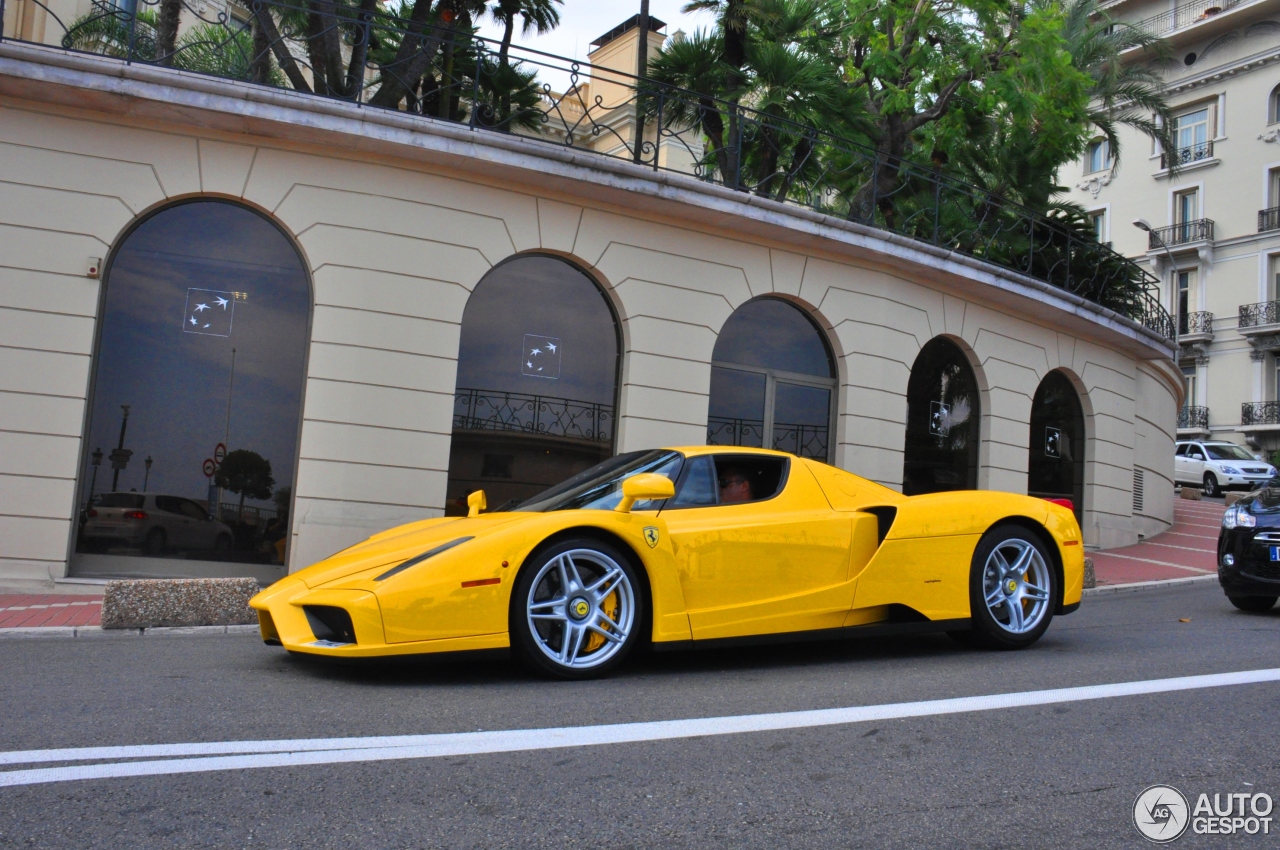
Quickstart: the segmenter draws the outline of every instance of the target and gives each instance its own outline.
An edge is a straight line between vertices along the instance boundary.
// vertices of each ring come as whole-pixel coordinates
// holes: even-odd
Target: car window
[[[1193,459],[1204,460],[1204,455],[1201,449],[1198,445],[1192,445],[1188,447],[1188,457]]]
[[[1185,456],[1188,448],[1186,444],[1179,444],[1176,449],[1175,455],[1179,456]]]
[[[786,458],[757,455],[725,455],[714,455],[720,505],[761,501],[772,498],[782,489],[787,469]]]
[[[96,503],[98,507],[140,509],[144,504],[144,497],[140,495],[127,493],[108,493],[97,497]]]
[[[181,500],[180,507],[182,513],[194,519],[204,521],[208,519],[206,512],[197,504],[189,500]]]
[[[614,509],[622,499],[621,485],[623,480],[637,474],[650,472],[664,475],[673,481],[677,479],[683,459],[682,455],[674,451],[653,450],[628,453],[611,458],[531,498],[509,508],[515,511],[542,511],[581,509]],[[658,505],[655,501],[636,502],[632,510],[652,510]]]
[[[1210,458],[1217,460],[1232,460],[1255,461],[1254,456],[1240,446],[1232,444],[1205,445],[1205,448]]]
[[[180,505],[182,500],[176,497],[170,496],[155,496],[154,501],[157,509],[170,513],[178,514],[182,513]]]
[[[675,496],[665,507],[669,509],[676,508],[714,505],[718,503],[718,485],[712,456],[700,456],[687,461],[686,469]]]

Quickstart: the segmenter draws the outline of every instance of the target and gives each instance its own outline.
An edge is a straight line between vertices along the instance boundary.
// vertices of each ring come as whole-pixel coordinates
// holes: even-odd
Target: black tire
[[[159,528],[153,528],[146,536],[143,543],[143,552],[148,555],[155,556],[163,553],[167,544],[167,536],[164,530]]]
[[[1053,560],[1039,536],[1021,525],[1001,524],[989,530],[976,547],[970,571],[971,630],[948,633],[963,645],[987,649],[1008,650],[1024,649],[1035,643],[1048,628],[1060,596],[1059,582]],[[996,582],[995,592],[1002,593],[1011,578],[1016,586],[1013,597],[1004,596],[988,605],[994,569],[990,563],[998,549],[1007,564],[1007,556],[1015,552],[1034,552],[1027,571],[1016,576],[1008,575]],[[1025,622],[1028,617],[1034,618],[1033,622]]]
[[[1216,497],[1221,495],[1221,489],[1214,474],[1210,472],[1206,472],[1204,476],[1203,485],[1203,495],[1210,497]]]
[[[233,542],[230,536],[225,534],[219,534],[215,539],[212,547],[214,552],[225,553],[231,551]]]
[[[534,553],[523,566],[513,588],[509,612],[509,632],[512,649],[521,662],[538,672],[558,678],[578,680],[603,677],[623,663],[649,630],[649,601],[645,582],[629,556],[614,546],[593,538],[567,539]],[[563,578],[569,576],[569,593],[563,593]],[[566,636],[577,641],[565,648]],[[616,640],[606,640],[604,634],[613,634]],[[610,582],[601,581],[610,575]]]
[[[1270,611],[1277,601],[1277,596],[1227,596],[1233,606],[1242,611],[1254,613],[1261,613]]]

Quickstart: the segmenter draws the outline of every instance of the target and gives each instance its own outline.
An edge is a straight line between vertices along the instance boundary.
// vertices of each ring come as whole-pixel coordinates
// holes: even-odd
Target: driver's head
[[[741,467],[727,466],[717,470],[719,474],[718,480],[720,495],[720,502],[724,504],[745,502],[753,500],[751,483],[747,474]]]

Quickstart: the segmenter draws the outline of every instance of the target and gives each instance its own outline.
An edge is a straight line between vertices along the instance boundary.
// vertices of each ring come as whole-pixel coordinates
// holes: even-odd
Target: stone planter
[[[256,579],[249,578],[221,578],[217,579],[172,579],[114,580],[107,583],[103,600],[102,629],[126,629],[186,626],[249,625],[257,622],[256,614],[246,603],[261,589]]]

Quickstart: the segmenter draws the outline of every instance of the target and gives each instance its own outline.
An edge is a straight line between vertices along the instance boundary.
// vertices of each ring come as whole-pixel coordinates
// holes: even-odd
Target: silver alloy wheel
[[[604,663],[624,646],[635,622],[635,596],[630,580],[620,565],[609,556],[593,549],[574,549],[560,553],[544,564],[532,581],[526,607],[528,627],[538,649],[558,666],[574,669],[589,669]]]
[[[1013,634],[1024,634],[1033,630],[1041,623],[1049,609],[1051,580],[1050,570],[1039,550],[1029,542],[1019,538],[1010,538],[994,547],[985,564],[983,574],[983,596],[991,616],[1002,629]]]

